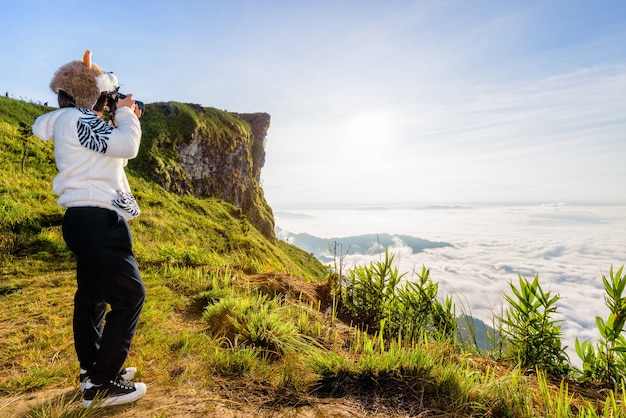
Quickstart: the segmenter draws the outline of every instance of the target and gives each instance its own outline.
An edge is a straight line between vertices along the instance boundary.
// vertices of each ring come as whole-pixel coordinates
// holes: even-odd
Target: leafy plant
[[[452,302],[452,298],[448,296],[442,301],[438,299],[438,284],[433,282],[430,278],[430,270],[423,267],[421,271],[417,276],[418,281],[409,281],[397,291],[398,300],[394,307],[394,327],[411,340],[416,337],[419,332],[426,330],[434,331],[437,335],[449,337],[457,327],[455,317],[455,308]]]
[[[399,274],[398,269],[393,266],[393,257],[386,249],[384,260],[364,266],[356,266],[349,270],[345,284],[343,301],[346,308],[359,322],[368,327],[373,331],[377,330],[381,321],[391,317],[398,286],[405,273]]]
[[[384,260],[348,269],[347,277],[338,279],[341,295],[342,308],[362,326],[372,333],[378,332],[386,338],[394,338],[399,335],[410,341],[421,336],[423,332],[429,332],[433,335],[449,337],[456,328],[455,309],[450,296],[443,301],[438,300],[438,285],[430,280],[430,271],[423,267],[416,280],[403,281],[406,273],[400,274],[393,264],[394,257],[386,249]]]
[[[601,336],[596,348],[588,340],[581,342],[576,338],[575,346],[577,354],[583,362],[581,374],[584,379],[593,379],[602,381],[610,385],[617,386],[620,382],[624,383],[626,371],[626,340],[622,334],[626,321],[626,297],[624,293],[626,286],[626,274],[622,275],[624,265],[614,273],[611,265],[609,280],[603,274],[602,278],[606,294],[605,301],[610,313],[606,321],[600,317],[596,317],[596,323]]]
[[[521,368],[539,368],[555,376],[563,376],[569,371],[568,358],[564,348],[561,344],[561,327],[550,317],[557,312],[558,295],[551,296],[550,292],[544,292],[540,285],[538,274],[532,282],[519,275],[519,288],[515,287],[513,283],[509,282],[513,295],[503,295],[510,307],[500,319],[504,325],[503,331],[507,338],[506,352],[512,357],[517,359]]]

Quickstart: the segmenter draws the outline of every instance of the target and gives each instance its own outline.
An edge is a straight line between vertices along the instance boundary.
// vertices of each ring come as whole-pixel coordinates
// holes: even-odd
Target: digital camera
[[[114,115],[117,108],[117,104],[118,100],[126,98],[125,94],[117,92],[112,92],[107,94],[107,105],[109,108],[111,115]],[[144,103],[141,101],[135,100],[135,104],[141,111],[141,115],[143,115],[145,108]]]

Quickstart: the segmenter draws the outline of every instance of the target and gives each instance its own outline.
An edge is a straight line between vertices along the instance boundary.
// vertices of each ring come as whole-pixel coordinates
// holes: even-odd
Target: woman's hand
[[[135,109],[136,105],[135,106],[135,101],[132,94],[127,94],[125,98],[122,99],[122,98],[118,96],[117,104],[117,108],[124,107],[129,107],[134,113]]]

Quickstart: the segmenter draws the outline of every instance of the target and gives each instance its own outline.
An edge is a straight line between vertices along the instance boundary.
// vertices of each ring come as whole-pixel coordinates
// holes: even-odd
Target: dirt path
[[[317,399],[315,404],[276,409],[260,404],[255,399],[247,400],[245,395],[236,400],[232,400],[208,390],[198,391],[187,388],[172,390],[150,388],[145,397],[133,404],[106,408],[101,409],[96,416],[100,418],[144,418],[161,417],[166,418],[198,417],[242,418],[255,417],[280,418],[284,417],[313,418],[342,418],[355,417],[390,418],[389,414],[367,412],[358,403],[345,399],[331,399],[323,400]],[[77,395],[76,388],[68,387],[41,391],[15,397],[0,397],[0,418],[22,418],[27,416],[30,408],[46,406],[47,410],[52,410]],[[79,408],[79,400],[76,400],[64,408]]]

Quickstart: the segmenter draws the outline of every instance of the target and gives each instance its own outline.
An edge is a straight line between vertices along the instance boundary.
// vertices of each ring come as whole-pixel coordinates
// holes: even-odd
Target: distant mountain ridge
[[[351,254],[368,254],[373,255],[384,252],[387,247],[409,246],[415,254],[427,249],[453,247],[452,243],[431,241],[407,235],[389,234],[385,233],[377,234],[368,234],[337,238],[321,238],[305,233],[294,234],[277,226],[275,229],[277,238],[285,241],[303,250],[312,254],[321,262],[327,264],[333,262],[333,256],[331,247],[335,242],[342,247],[336,251]],[[499,332],[481,320],[470,315],[463,314],[457,318],[459,338],[476,345],[480,350],[487,351],[495,348],[495,343],[500,337]]]
[[[351,254],[377,254],[385,251],[385,248],[403,246],[410,247],[414,253],[419,253],[427,249],[449,247],[453,247],[452,243],[431,241],[407,235],[391,234],[384,233],[378,234],[367,234],[354,236],[333,238],[321,238],[305,233],[294,234],[277,226],[275,229],[277,237],[294,245],[305,251],[313,254],[316,258],[324,263],[333,262],[333,256],[329,247],[335,243],[341,246],[341,252]]]

